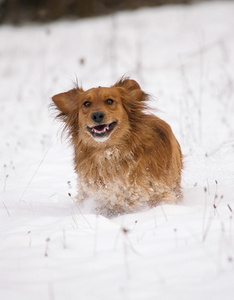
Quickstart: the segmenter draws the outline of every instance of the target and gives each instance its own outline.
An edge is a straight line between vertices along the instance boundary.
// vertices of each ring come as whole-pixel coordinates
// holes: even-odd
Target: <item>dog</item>
[[[95,213],[110,217],[122,214],[135,212],[156,206],[162,203],[177,203],[182,197],[181,183],[182,161],[182,155],[180,146],[168,124],[152,113],[147,113],[148,108],[147,103],[149,97],[135,80],[123,77],[111,87],[98,87],[85,90],[78,86],[66,92],[55,95],[52,99],[59,113],[56,117],[64,122],[66,131],[74,148],[74,158],[75,170],[78,176],[78,201],[82,203],[91,199],[95,202]]]

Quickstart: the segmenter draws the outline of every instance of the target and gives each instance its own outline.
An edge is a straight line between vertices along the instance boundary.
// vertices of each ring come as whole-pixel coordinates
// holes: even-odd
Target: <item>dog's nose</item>
[[[100,112],[96,112],[92,114],[92,120],[97,123],[101,123],[104,118],[105,114],[103,112],[99,111]]]

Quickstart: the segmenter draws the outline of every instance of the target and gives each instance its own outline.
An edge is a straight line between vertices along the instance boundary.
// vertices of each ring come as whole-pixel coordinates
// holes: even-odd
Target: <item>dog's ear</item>
[[[80,88],[75,88],[63,93],[57,94],[52,97],[53,102],[54,102],[57,107],[60,112],[61,110],[61,114],[65,115],[69,115],[74,109],[76,106],[78,102],[78,95],[84,91]]]
[[[134,80],[127,78],[122,78],[113,86],[115,87],[119,87],[124,89],[129,95],[132,102],[136,101],[137,102],[144,102],[148,99],[148,95],[143,91],[138,83]]]
[[[127,78],[121,78],[114,86],[116,87],[120,87],[124,88],[130,92],[136,90],[141,90],[140,85],[134,80]]]

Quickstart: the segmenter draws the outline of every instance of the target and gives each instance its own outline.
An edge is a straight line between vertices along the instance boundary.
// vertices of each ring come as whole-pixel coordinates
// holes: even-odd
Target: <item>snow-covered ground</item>
[[[58,300],[63,299],[100,300],[197,299],[234,299],[234,81],[234,2],[219,1],[190,6],[171,6],[118,13],[111,16],[75,21],[61,21],[50,24],[13,27],[5,25],[0,27],[0,238],[0,300]],[[72,164],[72,151],[66,141],[60,139],[61,125],[53,120],[53,112],[48,109],[53,94],[71,89],[75,80],[82,82],[84,88],[102,85],[109,86],[125,73],[138,81],[144,90],[152,95],[151,106],[159,108],[158,115],[170,124],[182,147],[185,167],[183,173],[184,201],[179,205],[163,205],[145,212],[109,219],[84,211],[75,203],[76,179]]]

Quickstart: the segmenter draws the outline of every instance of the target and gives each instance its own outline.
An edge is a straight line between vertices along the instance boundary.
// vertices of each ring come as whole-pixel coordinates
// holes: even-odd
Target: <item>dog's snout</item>
[[[105,114],[101,111],[97,112],[94,112],[92,115],[92,120],[97,123],[101,123],[104,118]]]

